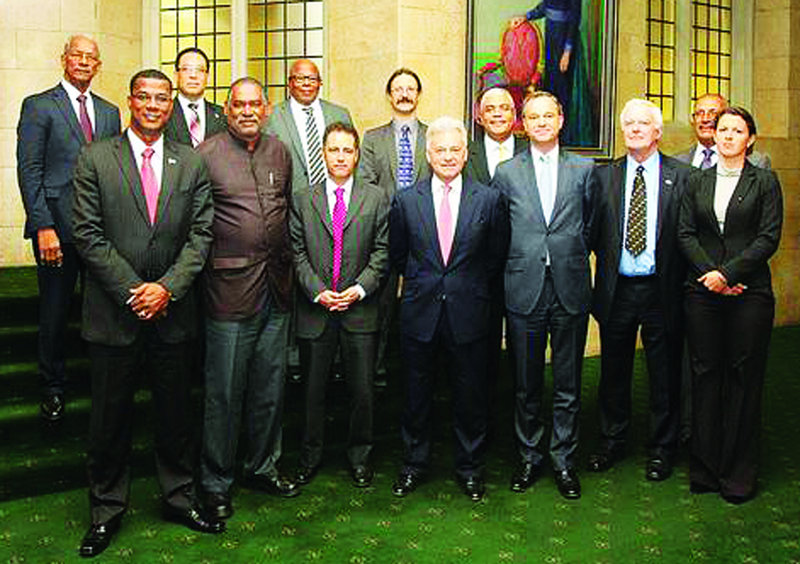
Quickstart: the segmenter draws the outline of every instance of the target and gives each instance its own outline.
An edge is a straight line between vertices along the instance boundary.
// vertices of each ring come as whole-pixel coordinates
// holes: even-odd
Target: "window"
[[[731,65],[732,13],[731,0],[693,0],[691,67],[692,71],[691,94],[693,100],[707,93],[719,93],[730,99]]]
[[[160,44],[159,60],[162,70],[171,75],[176,54],[186,47],[197,46],[208,55],[210,62],[207,98],[219,103],[224,102],[232,78],[245,72],[263,82],[267,88],[269,98],[275,102],[286,98],[288,65],[297,58],[311,58],[321,67],[324,49],[323,34],[323,0],[159,0]],[[241,24],[234,24],[234,12],[245,14]],[[246,44],[240,53],[234,45]]]
[[[649,0],[648,4],[647,25],[647,97],[661,108],[665,120],[671,120],[674,114],[675,92],[676,34],[675,35],[676,14],[675,0]]]

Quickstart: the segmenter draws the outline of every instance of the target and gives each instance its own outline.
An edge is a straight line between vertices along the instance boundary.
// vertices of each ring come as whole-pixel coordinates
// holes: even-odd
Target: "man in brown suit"
[[[206,302],[205,419],[201,465],[201,480],[206,495],[205,504],[210,514],[223,519],[233,513],[229,490],[233,481],[237,442],[244,405],[248,438],[248,451],[244,458],[244,474],[247,485],[285,498],[300,494],[295,484],[279,475],[276,466],[281,450],[281,424],[285,374],[285,349],[287,344],[292,282],[292,265],[287,218],[291,188],[291,157],[284,145],[273,135],[260,132],[267,113],[267,105],[262,86],[257,80],[247,77],[232,83],[225,109],[228,123],[228,133],[214,136],[197,147],[211,175],[215,212],[213,226],[214,239],[204,276]]]

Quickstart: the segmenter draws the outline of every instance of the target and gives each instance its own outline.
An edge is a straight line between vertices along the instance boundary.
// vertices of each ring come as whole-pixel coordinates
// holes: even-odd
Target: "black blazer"
[[[492,179],[489,173],[485,147],[484,131],[479,128],[476,132],[475,139],[469,144],[468,151],[468,159],[464,171],[464,175],[474,181],[489,185]],[[523,151],[529,146],[527,141],[524,137],[515,136],[514,147],[514,156]]]
[[[165,138],[187,145],[192,146],[190,133],[182,107],[177,97],[173,101],[173,110],[164,130],[164,134]],[[209,138],[218,133],[226,131],[227,127],[227,119],[224,113],[224,109],[220,106],[205,100],[205,135],[204,140]]]
[[[23,101],[18,125],[17,158],[17,176],[26,213],[25,238],[32,238],[41,228],[54,227],[62,242],[72,242],[72,212],[73,172],[79,151],[87,143],[66,91],[60,84],[53,88],[28,97]],[[97,140],[120,134],[121,129],[119,109],[92,92],[95,118],[93,139]]]
[[[404,276],[400,314],[400,326],[405,334],[419,341],[430,343],[444,308],[456,343],[465,344],[487,335],[489,328],[490,297],[490,280],[500,272],[507,253],[509,232],[507,211],[505,200],[500,191],[464,178],[453,244],[449,261],[445,265],[440,251],[430,178],[396,194],[390,213],[390,238],[389,249],[392,266]]]
[[[74,230],[75,244],[87,268],[83,309],[82,335],[87,341],[113,346],[124,346],[132,343],[145,323],[139,320],[126,303],[130,295],[129,290],[143,282],[158,282],[173,294],[165,316],[152,322],[164,342],[180,342],[193,338],[197,331],[197,306],[194,279],[204,266],[212,238],[213,205],[210,180],[201,156],[185,145],[164,140],[164,163],[155,224],[151,225],[135,159],[127,135],[123,135],[90,144],[80,154],[75,172]]]
[[[596,264],[592,306],[592,313],[599,323],[604,324],[609,317],[619,274],[619,267],[623,243],[624,221],[624,195],[627,157],[623,157],[596,169],[597,183],[594,190],[594,216],[589,244],[596,254]],[[691,171],[690,167],[662,153],[658,213],[656,225],[656,274],[659,283],[662,306],[668,327],[672,330],[679,329],[682,321],[682,284],[685,277],[686,264],[677,242],[677,227],[680,202]]]
[[[741,283],[752,289],[758,288],[771,290],[771,277],[768,260],[777,250],[780,239],[783,215],[781,186],[774,172],[754,166],[747,161],[729,202],[725,217],[725,233],[720,232],[714,208],[714,197],[716,181],[716,167],[692,174],[681,204],[678,237],[680,247],[689,262],[687,285],[701,287],[697,280],[702,274],[717,269],[726,277],[729,285]]]

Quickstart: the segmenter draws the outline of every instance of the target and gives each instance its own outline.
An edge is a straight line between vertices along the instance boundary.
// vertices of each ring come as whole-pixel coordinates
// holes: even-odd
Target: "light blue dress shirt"
[[[656,232],[660,185],[660,153],[656,151],[642,163],[638,162],[629,155],[627,156],[625,186],[622,247],[619,269],[619,273],[625,276],[643,276],[655,274],[656,270],[655,254],[656,244]],[[634,181],[637,169],[640,165],[644,167],[643,176],[645,181],[647,210],[646,227],[646,249],[635,258],[625,247],[628,227],[628,216]]]

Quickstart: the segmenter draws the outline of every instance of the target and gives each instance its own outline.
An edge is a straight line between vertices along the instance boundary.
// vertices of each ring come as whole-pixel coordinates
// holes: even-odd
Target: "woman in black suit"
[[[690,468],[691,489],[692,493],[719,492],[727,502],[741,503],[753,497],[756,484],[762,392],[768,349],[774,314],[774,304],[768,260],[778,248],[782,222],[782,198],[780,184],[774,172],[752,166],[746,160],[756,138],[756,127],[752,116],[744,108],[728,107],[719,114],[714,130],[719,160],[717,166],[692,175],[682,201],[679,223],[679,244],[689,263],[689,273],[686,284],[686,323],[692,373],[692,438]]]

